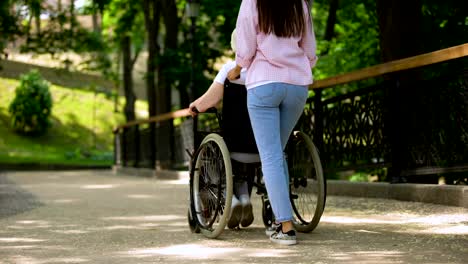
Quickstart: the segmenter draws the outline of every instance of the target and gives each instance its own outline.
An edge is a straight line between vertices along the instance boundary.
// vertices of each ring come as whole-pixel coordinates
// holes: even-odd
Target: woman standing
[[[308,4],[303,0],[242,0],[236,26],[237,36],[236,67],[228,73],[228,79],[233,80],[238,77],[242,68],[247,68],[246,84],[247,90],[248,109],[256,142],[260,155],[265,183],[277,224],[276,229],[270,236],[270,240],[279,244],[290,245],[297,243],[295,231],[292,222],[292,209],[289,198],[289,188],[288,169],[283,152],[288,139],[304,108],[308,94],[308,87],[312,82],[311,68],[315,66],[317,59],[315,54],[316,44]]]

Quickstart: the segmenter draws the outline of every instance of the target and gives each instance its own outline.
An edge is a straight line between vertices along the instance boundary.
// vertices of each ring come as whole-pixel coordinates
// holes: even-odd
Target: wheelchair
[[[257,194],[261,196],[263,224],[268,227],[275,221],[274,216],[263,180],[260,161],[247,110],[247,96],[245,86],[231,83],[227,80],[224,86],[223,106],[220,113],[215,107],[201,114],[208,113],[215,114],[219,127],[219,131],[202,131],[198,130],[199,115],[194,117],[193,124],[195,148],[191,154],[189,183],[190,191],[189,206],[187,216],[190,229],[193,233],[200,233],[209,238],[217,238],[226,227],[231,209],[234,181],[247,181],[250,195],[255,188]],[[309,233],[317,227],[325,207],[326,195],[326,184],[318,151],[309,136],[300,131],[294,131],[289,139],[285,152],[289,173],[289,184],[290,200],[293,210],[293,224],[297,232]]]

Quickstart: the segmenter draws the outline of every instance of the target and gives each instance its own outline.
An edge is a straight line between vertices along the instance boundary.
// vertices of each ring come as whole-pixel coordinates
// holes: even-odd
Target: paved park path
[[[186,217],[187,211],[188,187],[186,181],[165,181],[127,175],[114,175],[111,170],[92,171],[44,172],[0,172],[0,263],[198,263],[428,263],[468,263],[468,209],[463,208],[392,200],[355,198],[332,196],[328,198],[326,210],[317,229],[309,234],[299,234],[299,245],[289,247],[273,245],[266,237],[261,220],[259,198],[255,197],[256,220],[250,228],[239,230],[227,230],[216,240],[205,238],[201,235],[189,233]]]

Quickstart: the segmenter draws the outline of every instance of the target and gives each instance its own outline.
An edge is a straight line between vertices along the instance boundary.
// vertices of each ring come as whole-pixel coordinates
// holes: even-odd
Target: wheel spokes
[[[221,152],[217,145],[210,142],[204,145],[204,148],[200,153],[201,165],[199,169],[199,194],[197,198],[201,207],[198,213],[200,222],[205,229],[212,229],[214,224],[219,221],[219,216],[223,214],[225,201],[225,170]]]

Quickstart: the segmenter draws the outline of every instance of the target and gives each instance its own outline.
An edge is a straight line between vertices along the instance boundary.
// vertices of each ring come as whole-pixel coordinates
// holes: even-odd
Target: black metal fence
[[[405,176],[424,175],[432,175],[440,173],[468,172],[468,61],[466,57],[420,68],[367,79],[365,83],[372,81],[372,86],[354,81],[354,92],[327,97],[325,89],[339,88],[338,86],[314,89],[315,95],[309,99],[298,127],[311,136],[319,149],[324,169],[329,172],[347,170],[388,169],[389,180],[402,182]],[[186,150],[193,150],[193,120],[189,117],[124,127],[115,131],[115,164],[123,166],[153,168],[159,164],[165,164],[165,168],[186,168],[190,158]],[[208,131],[216,128],[215,116],[205,116],[198,126]],[[151,137],[151,123],[156,128]]]
[[[298,127],[312,136],[320,151],[324,168],[329,171],[388,168],[391,181],[404,181],[400,176],[431,175],[442,173],[468,172],[468,68],[462,68],[453,72],[428,79],[410,80],[402,80],[397,77],[345,94],[321,100],[322,89],[318,89],[314,97],[308,99],[308,105]]]

